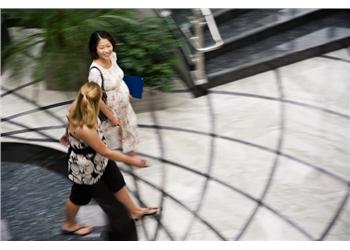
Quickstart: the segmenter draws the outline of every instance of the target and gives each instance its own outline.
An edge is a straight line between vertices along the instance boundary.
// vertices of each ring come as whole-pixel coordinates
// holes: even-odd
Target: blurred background
[[[141,204],[161,207],[159,216],[136,222],[138,240],[350,240],[350,207],[349,203],[350,179],[350,9],[279,9],[1,9],[1,16],[1,224],[1,240],[102,240],[107,221],[103,212],[94,200],[77,214],[80,221],[91,224],[97,228],[96,233],[80,238],[60,235],[59,227],[63,219],[63,206],[70,189],[70,183],[57,164],[67,149],[57,141],[64,132],[67,109],[80,85],[87,80],[88,68],[91,62],[87,47],[90,34],[96,30],[108,30],[117,40],[116,50],[119,64],[125,73],[143,76],[145,80],[143,99],[133,99],[132,104],[137,114],[141,138],[140,153],[151,162],[152,167],[145,169],[133,169],[118,163],[134,198]]]

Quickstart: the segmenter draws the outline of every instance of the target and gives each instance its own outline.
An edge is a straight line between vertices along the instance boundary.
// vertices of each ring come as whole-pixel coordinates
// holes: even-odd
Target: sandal
[[[71,231],[63,229],[61,229],[61,232],[66,235],[67,235],[84,236],[90,234],[93,230],[93,228],[89,226],[85,225],[82,225],[80,226],[76,229]],[[80,229],[81,230],[86,228],[90,228],[92,229],[85,233],[79,233]]]

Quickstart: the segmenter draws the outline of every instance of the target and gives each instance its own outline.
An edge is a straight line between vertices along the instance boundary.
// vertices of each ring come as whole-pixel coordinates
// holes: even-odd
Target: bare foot
[[[154,208],[155,207],[151,208],[138,208],[137,210],[130,213],[130,217],[134,220],[137,220],[143,218],[145,216],[149,216],[154,215],[158,212],[158,208]]]

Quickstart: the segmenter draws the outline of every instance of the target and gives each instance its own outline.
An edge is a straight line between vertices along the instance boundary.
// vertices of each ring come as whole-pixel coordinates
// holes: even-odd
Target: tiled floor
[[[336,240],[350,240],[350,208],[349,204],[350,176],[350,49],[347,48],[227,84],[211,89],[209,95],[194,99],[187,93],[171,93],[164,96],[174,105],[159,111],[138,113],[141,138],[140,152],[152,162],[152,168],[131,170],[121,165],[127,184],[134,195],[139,195],[144,203],[161,207],[160,220],[149,218],[136,223],[140,240]],[[20,115],[2,123],[2,142],[19,140],[8,135],[27,139],[23,142],[45,145],[60,150],[66,150],[56,142],[41,142],[40,138],[46,140],[50,137],[56,140],[63,132],[63,127],[53,127],[63,124],[67,106],[60,106],[49,109],[57,118],[42,111]],[[35,91],[28,87],[2,97],[2,118],[36,108],[34,104],[20,97],[33,98]],[[37,100],[38,105],[45,106],[69,100],[74,96],[42,90]],[[92,205],[80,211],[80,218],[92,218],[86,221],[101,227],[103,214],[99,208]],[[6,223],[6,236],[9,240],[16,232],[11,231],[9,218],[4,218],[2,213],[2,224]],[[2,76],[2,93],[15,87]],[[37,129],[50,136],[41,135],[36,132],[21,132],[24,126]]]

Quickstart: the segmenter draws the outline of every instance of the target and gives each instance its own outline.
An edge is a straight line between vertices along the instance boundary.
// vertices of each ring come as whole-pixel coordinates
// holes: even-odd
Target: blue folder
[[[129,89],[130,93],[131,96],[135,98],[141,99],[142,97],[143,87],[144,81],[143,77],[137,76],[128,75],[124,75],[123,81],[125,82]]]

